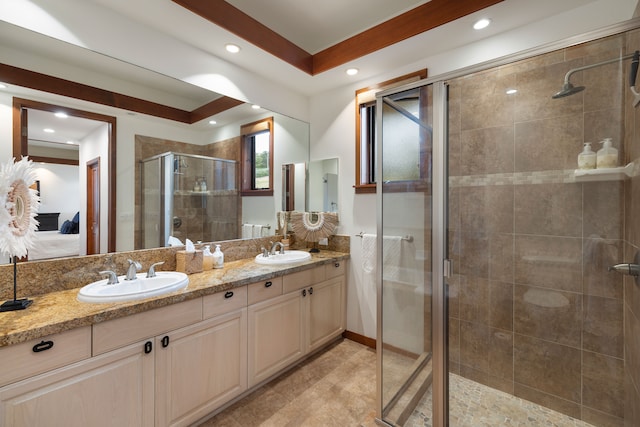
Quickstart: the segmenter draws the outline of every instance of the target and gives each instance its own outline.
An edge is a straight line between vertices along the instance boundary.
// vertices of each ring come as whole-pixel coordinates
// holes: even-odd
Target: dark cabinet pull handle
[[[313,293],[313,287],[310,287],[309,290],[309,294],[312,295]]]
[[[169,336],[164,336],[161,341],[162,347],[164,348],[168,347],[169,343]]]
[[[147,354],[151,353],[152,349],[153,346],[151,341],[147,341],[144,345],[144,353]]]
[[[50,349],[54,346],[54,342],[52,341],[44,341],[44,340],[39,343],[33,346],[32,351],[38,353],[36,352],[40,352],[45,351]]]
[[[303,297],[306,297],[307,292],[306,289],[303,289],[302,294]]]
[[[333,265],[337,268],[340,267],[340,263],[338,262],[337,262]]]
[[[231,291],[229,291],[225,293],[224,298],[227,299],[233,297],[234,293]]]
[[[272,282],[271,281],[268,281],[265,283],[265,287],[268,288],[272,286]]]

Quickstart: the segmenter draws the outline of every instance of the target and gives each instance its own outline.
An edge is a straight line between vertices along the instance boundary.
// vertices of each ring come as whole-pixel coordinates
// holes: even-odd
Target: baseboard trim
[[[351,331],[345,330],[342,334],[343,338],[345,338],[374,349],[376,349],[376,340],[357,333]]]

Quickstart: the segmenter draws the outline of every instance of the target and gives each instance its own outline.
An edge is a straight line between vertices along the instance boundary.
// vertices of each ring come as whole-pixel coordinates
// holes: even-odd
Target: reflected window
[[[273,117],[261,120],[241,126],[241,135],[242,141],[241,146],[242,170],[241,168],[242,184],[241,192],[243,196],[273,196]]]
[[[427,70],[425,69],[396,78],[376,85],[361,89],[356,91],[356,178],[355,188],[356,193],[375,193],[377,177],[376,174],[376,167],[377,157],[375,140],[376,124],[376,103],[375,96],[377,92],[408,83],[426,78],[427,76]]]

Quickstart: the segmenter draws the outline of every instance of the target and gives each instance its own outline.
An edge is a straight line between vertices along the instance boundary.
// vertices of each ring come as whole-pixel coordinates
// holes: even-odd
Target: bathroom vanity
[[[5,340],[0,350],[0,425],[13,426],[51,425],[109,425],[168,426],[189,425],[272,378],[301,359],[334,340],[345,328],[347,255],[337,252],[315,257],[301,265],[263,266],[256,268],[251,259],[226,263],[224,271],[213,271],[190,275],[190,285],[184,290],[149,300],[115,304],[88,304],[75,301],[76,291],[66,291],[36,299],[33,310],[21,313],[19,322],[32,322],[33,329],[25,328],[20,332]],[[55,334],[42,336],[48,325],[42,324],[48,316]],[[56,305],[66,299],[67,306],[56,309]]]

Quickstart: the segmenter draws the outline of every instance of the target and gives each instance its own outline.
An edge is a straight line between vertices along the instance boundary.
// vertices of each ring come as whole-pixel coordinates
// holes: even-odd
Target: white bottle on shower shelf
[[[605,168],[614,168],[618,166],[618,150],[612,146],[611,138],[606,138],[601,142],[603,146],[597,153],[597,158],[596,163],[598,169]]]
[[[578,169],[596,169],[596,152],[592,151],[590,142],[583,143],[583,150],[578,156]]]

